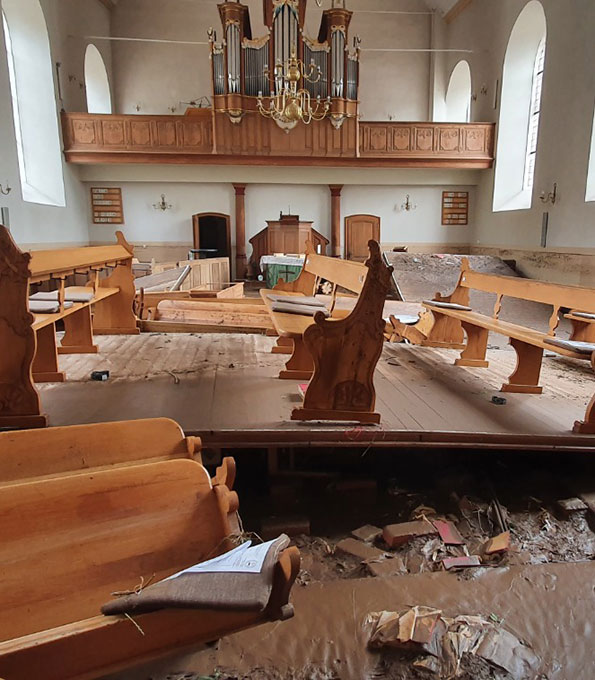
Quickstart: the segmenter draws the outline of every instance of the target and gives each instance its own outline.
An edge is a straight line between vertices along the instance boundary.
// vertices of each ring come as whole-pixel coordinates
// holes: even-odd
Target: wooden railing
[[[340,129],[335,129],[328,120],[300,126],[286,134],[271,120],[254,113],[248,114],[238,123],[232,123],[224,113],[214,113],[209,109],[197,109],[190,115],[109,115],[78,113],[62,113],[64,148],[67,161],[75,163],[146,163],[346,166],[353,167],[421,167],[488,168],[493,164],[494,123],[445,123],[359,122],[355,119],[346,119]]]

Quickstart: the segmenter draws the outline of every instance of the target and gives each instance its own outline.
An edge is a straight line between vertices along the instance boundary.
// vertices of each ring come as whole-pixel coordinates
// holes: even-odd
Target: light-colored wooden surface
[[[73,355],[61,357],[61,365],[69,374],[69,383],[40,386],[42,402],[54,425],[165,416],[177,420],[187,433],[200,434],[206,446],[215,441],[241,447],[268,440],[298,443],[319,441],[351,446],[371,439],[375,445],[417,445],[434,440],[435,445],[509,442],[541,447],[544,436],[550,446],[576,446],[584,440],[595,447],[595,439],[570,434],[573,421],[582,418],[593,391],[593,371],[587,362],[546,354],[542,367],[543,395],[510,394],[504,407],[490,403],[515,366],[516,356],[511,347],[486,350],[490,368],[456,367],[454,363],[459,351],[397,344],[385,345],[375,373],[376,409],[382,416],[382,427],[364,428],[353,433],[350,425],[338,427],[290,422],[291,411],[302,402],[295,382],[275,379],[288,357],[270,353],[276,339],[258,335],[216,334],[145,335],[137,336],[107,336],[98,338],[100,352],[96,355]],[[110,369],[110,380],[102,383],[88,381],[91,370]]]
[[[57,427],[41,430],[25,430],[0,433],[0,486],[12,482],[21,481],[90,469],[96,469],[134,463],[177,458],[192,458],[199,453],[200,440],[185,437],[179,425],[171,419],[157,418],[128,421]]]
[[[34,314],[34,321],[32,325],[34,330],[41,328],[44,326],[53,324],[58,320],[75,313],[84,307],[100,301],[119,293],[119,288],[98,288],[93,298],[90,303],[86,303],[74,302],[72,306],[65,309],[61,312],[52,314]],[[82,287],[71,287],[70,290],[90,291],[90,288]]]
[[[31,251],[30,269],[31,273],[31,281],[39,281],[48,279],[54,274],[73,273],[78,270],[87,270],[92,267],[115,263],[126,260],[131,260],[132,256],[123,244],[119,243],[115,245],[98,246],[62,249],[58,250],[43,250]]]

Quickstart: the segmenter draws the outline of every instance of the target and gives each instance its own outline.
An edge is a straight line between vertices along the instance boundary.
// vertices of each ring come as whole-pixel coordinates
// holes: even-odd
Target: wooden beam
[[[265,335],[267,329],[262,327],[250,326],[231,326],[212,324],[205,324],[185,322],[165,321],[155,321],[141,320],[139,325],[142,332],[179,333],[244,333]]]
[[[470,6],[473,0],[458,0],[454,6],[448,11],[444,18],[447,23],[451,23],[466,9]]]

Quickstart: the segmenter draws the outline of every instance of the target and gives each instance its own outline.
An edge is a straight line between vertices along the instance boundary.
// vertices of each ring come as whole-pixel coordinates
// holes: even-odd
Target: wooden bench
[[[175,459],[127,465],[0,485],[0,601],[3,605],[0,620],[0,676],[9,680],[83,680],[102,676],[189,646],[212,641],[230,633],[268,621],[286,619],[294,613],[288,602],[290,590],[299,570],[299,552],[295,547],[284,550],[276,564],[272,592],[265,611],[166,609],[129,618],[125,616],[101,616],[100,608],[116,591],[129,591],[150,580],[158,581],[189,566],[222,553],[236,545],[240,532],[237,515],[238,499],[225,475],[211,481],[205,468],[198,461]]]
[[[24,254],[14,242],[8,230],[0,224],[0,345],[4,349],[0,356],[0,427],[42,427],[47,425],[47,417],[41,413],[38,395],[32,382],[63,381],[66,375],[58,367],[58,355],[69,353],[93,353],[98,351],[92,336],[99,334],[139,334],[132,306],[135,292],[132,274],[132,247],[127,244],[121,232],[117,232],[117,245],[35,251]],[[58,309],[56,313],[30,314],[29,309],[29,295],[32,287],[45,282],[57,283]],[[89,280],[87,286],[73,289],[93,292],[90,302],[76,302],[70,307],[65,307],[66,279],[76,274],[85,274]],[[59,347],[56,338],[56,324],[59,320],[64,323],[65,334]],[[111,268],[111,275],[100,278],[100,271]]]
[[[328,257],[308,252],[302,271],[293,283],[280,282],[273,290],[261,289],[261,295],[270,314],[273,325],[279,336],[278,351],[285,353],[289,348],[292,353],[279,377],[283,379],[310,380],[302,408],[294,409],[291,417],[295,420],[351,420],[374,423],[379,422],[380,416],[374,412],[375,394],[373,383],[373,373],[382,349],[385,327],[382,314],[386,296],[389,291],[392,269],[383,263],[378,242],[369,241],[370,257],[366,265]],[[319,312],[314,317],[274,311],[270,293],[292,296],[314,296],[321,278],[333,284],[329,319]],[[336,309],[336,297],[339,286],[359,295],[353,310]]]
[[[184,458],[200,461],[200,439],[196,437],[186,437],[178,424],[169,418],[152,418],[127,421],[101,423],[4,432],[0,434],[0,485],[35,480],[89,470],[111,469],[117,466]],[[234,473],[230,468],[225,476],[233,482]]]
[[[394,327],[399,329],[401,336],[416,344],[433,347],[463,348],[455,364],[461,366],[487,367],[486,353],[489,331],[507,336],[517,355],[517,364],[513,372],[502,386],[501,391],[508,392],[540,394],[543,389],[539,382],[544,349],[571,358],[594,361],[594,353],[579,351],[577,346],[562,347],[547,341],[554,338],[563,308],[587,310],[595,310],[595,290],[573,286],[568,286],[533,280],[479,273],[470,268],[468,260],[464,257],[458,282],[452,294],[447,296],[437,295],[435,300],[423,303],[428,311],[414,327],[399,328],[398,323],[391,319]],[[547,333],[499,319],[503,297],[511,297],[552,306]],[[470,289],[496,294],[492,317],[468,309]],[[585,421],[576,421],[574,431],[584,433],[595,433],[595,410],[593,400],[588,408]],[[574,341],[578,339],[575,325]]]

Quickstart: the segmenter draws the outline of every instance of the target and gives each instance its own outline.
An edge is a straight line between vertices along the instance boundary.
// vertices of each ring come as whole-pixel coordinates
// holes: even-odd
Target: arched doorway
[[[231,245],[230,216],[222,213],[200,213],[192,216],[193,234],[193,249],[211,249],[217,251],[211,255],[214,257],[231,257]]]
[[[353,215],[345,217],[345,259],[363,262],[369,257],[368,240],[380,241],[380,217],[366,214],[359,215]]]

